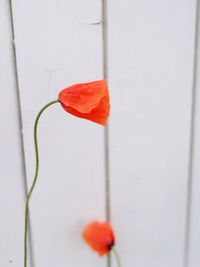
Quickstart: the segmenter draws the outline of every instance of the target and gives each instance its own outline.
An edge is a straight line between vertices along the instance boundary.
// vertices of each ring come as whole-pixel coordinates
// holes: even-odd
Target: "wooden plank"
[[[193,111],[194,111],[193,116],[193,128],[192,135],[193,139],[192,148],[191,176],[190,199],[189,221],[188,237],[189,241],[188,247],[189,249],[187,266],[192,267],[198,267],[200,262],[200,255],[199,251],[200,243],[200,231],[199,227],[200,223],[200,211],[199,207],[200,197],[200,163],[199,165],[200,159],[200,64],[200,56],[199,52],[200,46],[200,4],[197,8],[197,13],[196,50],[195,56],[196,58],[194,68],[194,99],[193,106],[194,104]]]
[[[0,52],[0,115],[1,135],[0,142],[0,161],[1,165],[0,184],[0,209],[1,213],[0,224],[0,266],[8,267],[9,266],[14,266],[18,267],[23,265],[23,227],[24,221],[23,217],[24,213],[24,208],[25,194],[23,166],[21,148],[19,122],[19,116],[17,101],[17,95],[15,75],[13,55],[13,46],[11,20],[9,5],[9,1],[5,0],[0,1]]]
[[[109,85],[111,89],[112,109],[110,124],[111,205],[112,209],[111,217],[117,233],[119,250],[122,256],[123,267],[130,265],[140,267],[150,266],[155,267],[183,267],[187,191],[189,157],[192,79],[195,14],[195,1],[165,1],[155,0],[151,1],[111,0],[108,3],[108,39]]]
[[[104,137],[103,128],[90,122],[73,117],[63,111],[60,107],[55,105],[46,112],[41,119],[39,126],[39,145],[41,162],[38,183],[31,200],[30,208],[33,237],[33,248],[35,265],[52,267],[59,266],[104,266],[106,261],[98,258],[83,242],[81,236],[82,227],[91,219],[105,219],[104,172],[104,153],[103,149]],[[101,24],[97,23],[101,20],[101,8],[99,0],[73,1],[63,1],[53,0],[37,1],[13,0],[14,20],[19,77],[20,92],[23,116],[25,150],[29,187],[32,182],[35,164],[32,132],[35,117],[40,108],[49,101],[57,98],[60,89],[77,82],[85,82],[102,78],[102,55]]]

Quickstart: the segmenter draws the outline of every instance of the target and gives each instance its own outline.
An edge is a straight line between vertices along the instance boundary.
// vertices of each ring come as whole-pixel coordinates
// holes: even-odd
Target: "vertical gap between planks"
[[[184,259],[183,266],[185,267],[189,267],[189,263],[190,243],[191,218],[192,202],[192,198],[193,176],[193,169],[194,147],[194,141],[195,119],[195,100],[197,88],[197,79],[199,63],[198,60],[198,50],[199,44],[198,40],[199,28],[199,10],[199,0],[196,0],[195,26],[194,48],[193,72],[192,91],[191,113],[190,134],[190,146],[189,157],[188,178],[187,190],[186,215],[185,234],[184,255]]]
[[[20,97],[19,86],[18,72],[17,65],[16,49],[15,44],[15,35],[14,26],[13,13],[12,0],[9,0],[8,2],[9,16],[11,28],[12,43],[13,57],[13,67],[15,83],[16,93],[17,109],[18,117],[18,121],[17,121],[19,129],[19,138],[21,150],[20,155],[21,153],[21,164],[23,179],[25,200],[28,192],[27,178],[26,171],[25,155],[23,137],[23,131],[22,114]],[[35,266],[34,265],[33,254],[31,240],[31,236],[30,217],[29,219],[29,230],[28,228],[29,234],[28,241],[29,245],[30,261],[31,267]],[[24,207],[25,209],[25,204]]]
[[[105,169],[105,204],[106,216],[106,220],[109,221],[111,220],[110,201],[110,178],[109,149],[109,124],[108,122],[106,128],[105,126],[104,135],[104,153],[105,165],[104,163]],[[108,81],[108,47],[107,28],[107,17],[108,19],[107,12],[107,0],[102,0],[102,42],[103,70],[103,75],[104,79]],[[107,267],[111,267],[111,258],[109,254],[107,257]]]

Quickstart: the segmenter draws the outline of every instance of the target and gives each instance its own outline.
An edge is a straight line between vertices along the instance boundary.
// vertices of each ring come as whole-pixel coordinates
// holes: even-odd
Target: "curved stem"
[[[117,267],[122,267],[122,266],[119,254],[118,253],[114,246],[113,246],[111,250],[113,253],[115,257],[117,265]]]
[[[39,167],[39,152],[38,148],[37,131],[38,123],[42,113],[46,109],[50,106],[54,104],[59,102],[58,98],[57,100],[52,101],[44,106],[39,112],[37,115],[34,126],[34,141],[35,153],[36,163],[34,179],[33,181],[30,189],[27,196],[25,208],[25,217],[24,236],[24,267],[28,266],[27,265],[27,243],[28,225],[28,211],[29,201],[32,193],[36,184],[38,175]]]

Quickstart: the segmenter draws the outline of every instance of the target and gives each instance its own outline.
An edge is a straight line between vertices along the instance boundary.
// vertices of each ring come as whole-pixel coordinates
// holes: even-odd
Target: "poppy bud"
[[[110,252],[115,243],[115,239],[114,234],[111,227],[108,222],[101,223],[97,221],[95,221],[87,225],[83,232],[83,239],[88,243],[90,247],[94,250],[101,256],[102,256]]]
[[[108,118],[110,109],[108,88],[105,80],[100,80],[98,81],[90,82],[86,83],[82,83],[73,85],[62,90],[59,94],[59,101],[64,109],[66,111],[70,113],[75,116],[89,120],[105,126],[107,118]]]

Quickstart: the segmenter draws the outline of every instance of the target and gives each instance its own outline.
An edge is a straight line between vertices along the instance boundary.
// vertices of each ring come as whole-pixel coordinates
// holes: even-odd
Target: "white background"
[[[59,104],[51,107],[43,115],[39,124],[40,171],[37,186],[31,199],[30,208],[30,218],[29,267],[83,267],[116,266],[114,259],[111,263],[104,258],[100,258],[82,241],[81,232],[86,223],[94,219],[104,220],[109,217],[116,234],[116,245],[121,256],[123,267],[200,267],[200,211],[199,207],[200,197],[200,80],[198,46],[198,6],[195,0],[79,0],[0,0],[0,167],[0,267],[23,267],[23,235],[25,194],[33,179],[35,164],[33,140],[33,124],[38,111],[46,103],[57,98],[60,90],[74,83],[108,78],[111,100],[111,114],[109,124],[106,131],[99,125],[73,117],[63,111]]]

